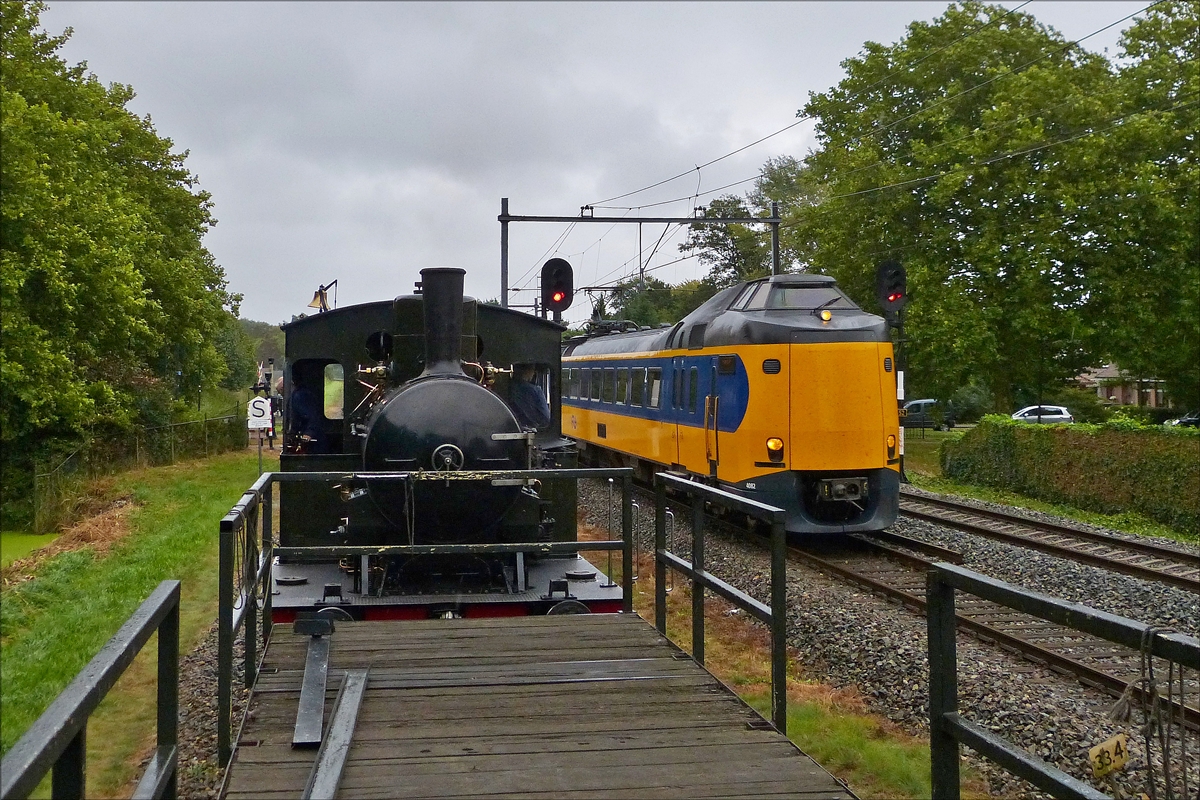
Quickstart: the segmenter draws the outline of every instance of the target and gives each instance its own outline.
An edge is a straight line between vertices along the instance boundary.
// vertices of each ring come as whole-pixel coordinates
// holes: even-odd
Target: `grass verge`
[[[38,564],[32,578],[4,588],[0,611],[0,743],[6,752],[58,694],[69,683],[162,579],[182,580],[181,652],[193,649],[217,613],[217,523],[257,476],[257,454],[247,450],[172,466],[137,470],[111,478],[104,491],[133,498],[134,507],[127,517],[128,532],[101,555],[89,547],[62,553]],[[88,797],[110,796],[126,787],[133,778],[139,755],[154,740],[156,645],[152,640],[93,717],[88,732]]]

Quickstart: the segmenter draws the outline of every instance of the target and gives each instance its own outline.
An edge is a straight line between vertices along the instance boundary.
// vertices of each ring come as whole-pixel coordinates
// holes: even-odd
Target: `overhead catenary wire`
[[[884,132],[903,122],[907,121],[990,84],[1021,72],[1046,58],[1069,51],[1073,47],[1119,24],[1160,4],[1166,0],[1156,0],[1141,9],[1043,54],[1011,70],[999,74],[987,80],[923,107],[911,113],[845,142],[843,146],[851,146]],[[671,179],[594,204],[594,206],[615,209],[636,210],[683,201],[692,197],[691,195],[664,201],[636,206],[623,207],[619,206],[603,206],[599,204],[632,195],[691,173],[691,169]],[[991,24],[1002,20],[1026,5],[1033,0],[1028,0],[1005,14],[979,26],[953,42],[928,54],[904,69],[909,70],[935,55],[974,35]],[[851,94],[850,98],[860,96],[879,85],[900,71],[896,69],[863,89]],[[759,179],[764,173],[760,170],[758,174],[704,193],[709,194]],[[736,151],[697,167],[698,170],[746,149],[741,148]],[[746,146],[751,146],[786,130],[786,128]],[[881,161],[864,167],[857,168],[856,171],[870,168],[886,162]],[[804,121],[813,117],[807,116],[796,122]],[[949,142],[937,145],[941,146]]]
[[[814,118],[813,115],[799,115],[795,121],[771,133],[723,155],[666,179],[651,184],[647,186],[588,204],[593,207],[644,192],[685,177],[740,153],[748,149],[794,128],[804,122]],[[910,65],[895,69],[855,94],[860,95],[878,86],[899,72],[910,70],[929,58],[975,35],[984,29],[1005,19],[1033,1],[1026,0],[1012,9],[1006,10],[1006,13],[978,26],[952,42],[932,52]],[[632,208],[649,207],[638,206]]]

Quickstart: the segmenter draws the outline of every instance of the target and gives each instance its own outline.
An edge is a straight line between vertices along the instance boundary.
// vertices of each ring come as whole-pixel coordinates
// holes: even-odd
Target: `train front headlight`
[[[784,443],[782,439],[777,437],[772,437],[766,440],[766,445],[770,461],[775,462],[782,462],[784,458]]]
[[[888,435],[886,439],[888,458],[891,459],[895,458],[896,452],[896,435]]]
[[[820,311],[820,317],[823,322],[827,322],[831,320],[832,316],[832,311],[825,309]]]

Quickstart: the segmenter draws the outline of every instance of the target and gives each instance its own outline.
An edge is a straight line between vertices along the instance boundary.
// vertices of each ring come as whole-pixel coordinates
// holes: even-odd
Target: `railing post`
[[[772,722],[779,732],[786,735],[787,721],[786,664],[787,606],[787,576],[785,530],[784,521],[775,521],[771,529],[771,634],[772,656]]]
[[[234,556],[233,537],[237,535],[236,527],[243,522],[239,519],[234,522],[234,531],[221,530],[219,540],[218,631],[218,754],[221,767],[227,765],[231,756],[231,719],[233,648],[233,610]]]
[[[180,607],[177,599],[172,608],[159,625],[158,636],[157,741],[158,749],[178,747]],[[177,765],[168,785],[165,796],[172,799],[177,797],[178,767]]]
[[[56,761],[52,770],[52,797],[57,799],[73,800],[85,798],[86,725],[83,725]]]
[[[702,666],[705,660],[704,645],[704,587],[693,580],[691,588],[692,594],[692,641],[693,659]],[[700,493],[694,493],[691,498],[692,502],[692,529],[693,537],[692,560],[695,573],[704,572],[704,498]]]
[[[632,476],[627,475],[622,477],[622,526],[624,546],[622,557],[623,613],[633,613],[633,539],[634,533],[632,519]]]
[[[666,488],[664,484],[656,479],[655,492],[656,501],[655,510],[655,625],[660,634],[665,636],[667,632],[666,583],[666,575],[667,569],[665,561],[662,555],[666,549]]]
[[[270,480],[264,487],[263,532],[263,540],[262,547],[266,565],[264,576],[262,619],[262,639],[264,651],[270,638],[272,625],[272,567],[274,543],[273,532],[273,501],[274,481]]]
[[[249,509],[249,513],[242,531],[243,541],[242,588],[245,606],[243,617],[245,628],[244,645],[244,684],[246,688],[252,688],[256,676],[258,627],[257,622],[257,605],[258,545],[258,535],[261,518],[261,495],[258,495]]]
[[[954,588],[943,581],[935,568],[927,573],[927,607],[931,774],[931,794],[937,800],[956,800],[960,797],[959,746],[957,740],[944,726],[945,715],[957,713],[956,628]]]

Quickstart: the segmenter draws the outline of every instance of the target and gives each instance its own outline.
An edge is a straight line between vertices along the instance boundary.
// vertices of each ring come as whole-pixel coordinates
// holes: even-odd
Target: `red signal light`
[[[888,295],[888,302],[894,302],[905,296],[901,293],[893,293]]]
[[[552,298],[555,303],[561,302],[565,298],[565,293],[561,291],[557,291],[553,293]]]

